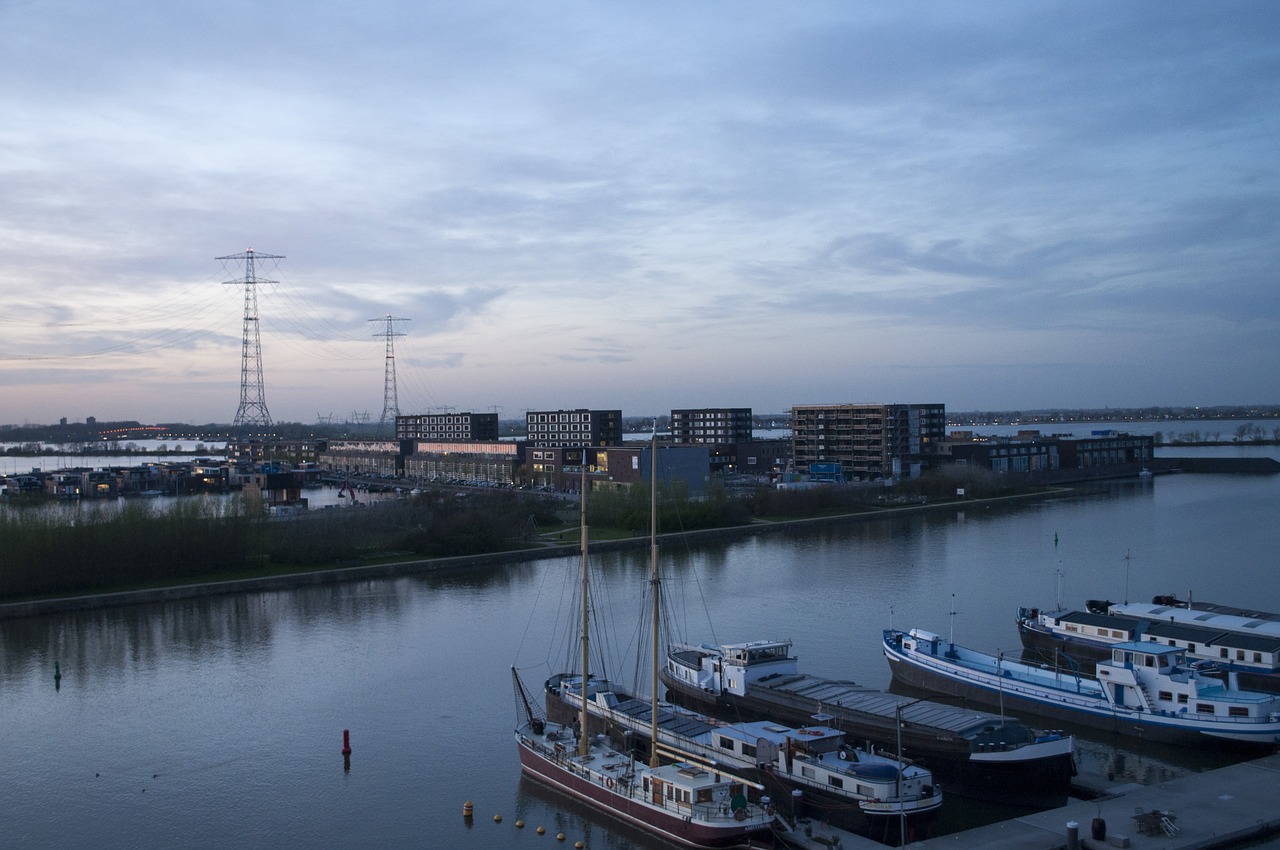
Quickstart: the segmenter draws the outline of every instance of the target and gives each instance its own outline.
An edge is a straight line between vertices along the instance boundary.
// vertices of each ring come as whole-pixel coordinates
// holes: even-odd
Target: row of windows
[[[531,413],[526,414],[527,424],[535,424],[566,422],[591,422],[596,419],[614,419],[613,415],[603,413],[586,411],[577,412]]]
[[[455,415],[446,415],[440,414],[438,415],[410,416],[398,417],[399,421],[408,425],[428,425],[470,423],[472,420],[471,414]]]

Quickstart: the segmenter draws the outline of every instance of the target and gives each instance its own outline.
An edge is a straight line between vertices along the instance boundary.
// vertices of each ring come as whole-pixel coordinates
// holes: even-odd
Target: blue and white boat
[[[1112,645],[1110,657],[1097,663],[1095,678],[974,651],[920,628],[905,632],[889,629],[883,635],[882,648],[896,681],[916,687],[965,697],[991,705],[999,705],[1155,741],[1191,745],[1216,739],[1273,748],[1280,740],[1280,695],[1226,687],[1221,680],[1202,675],[1195,665],[1187,664],[1185,650],[1147,642],[1128,642]]]

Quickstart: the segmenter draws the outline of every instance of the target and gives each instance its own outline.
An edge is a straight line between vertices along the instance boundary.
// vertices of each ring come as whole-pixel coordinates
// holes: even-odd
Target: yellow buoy
[[[565,834],[561,832],[562,833],[558,833],[556,837],[558,841],[562,841],[566,840],[566,838]]]
[[[517,820],[515,824],[517,828],[521,828],[522,829],[525,825],[524,821],[522,820]]]
[[[464,817],[469,818],[473,816],[473,803],[470,801],[465,801],[463,808],[463,813]]]
[[[494,822],[499,824],[502,820],[502,816],[499,814],[495,814],[493,818]]]
[[[545,829],[543,826],[539,826],[536,830],[537,834],[541,835],[545,833]]]
[[[579,840],[574,845],[577,850],[582,850],[585,846],[583,841]]]

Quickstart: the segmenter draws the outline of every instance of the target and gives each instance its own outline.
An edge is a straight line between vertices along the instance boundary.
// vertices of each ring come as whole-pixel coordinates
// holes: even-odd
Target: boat
[[[610,815],[682,846],[704,848],[749,846],[753,838],[763,838],[771,833],[775,815],[767,801],[751,801],[747,784],[715,767],[685,757],[662,765],[657,747],[653,747],[647,763],[611,745],[606,736],[591,734],[586,691],[592,679],[589,669],[588,562],[585,473],[580,503],[581,525],[581,657],[582,709],[574,724],[550,722],[530,697],[515,667],[511,668],[521,722],[514,731],[522,772]],[[654,655],[657,656],[658,577],[654,557]],[[653,715],[657,715],[656,687],[653,699]],[[653,449],[656,473],[656,434]]]
[[[1109,658],[1114,644],[1134,641],[1151,642],[1184,649],[1189,660],[1201,663],[1201,673],[1222,679],[1229,687],[1280,693],[1280,615],[1210,603],[1184,603],[1171,596],[1156,596],[1150,604],[1089,600],[1084,610],[1059,607],[1053,610],[1021,607],[1015,617],[1025,658],[1071,668],[1091,677],[1097,662]]]
[[[929,768],[951,794],[1019,807],[1048,808],[1066,804],[1074,771],[1074,739],[1057,731],[1034,731],[1018,719],[930,699],[918,699],[800,672],[791,640],[760,640],[716,645],[675,643],[669,647],[661,678],[671,701],[731,718],[748,717],[803,725],[816,715],[855,741],[867,742]]]
[[[736,770],[759,771],[767,778],[850,805],[864,816],[847,826],[871,827],[869,822],[881,816],[912,820],[911,828],[915,832],[923,817],[935,813],[942,803],[942,790],[927,768],[852,745],[841,730],[816,723],[796,728],[772,721],[726,722],[683,708],[659,702],[657,728],[658,744],[666,751],[693,756],[705,763],[727,765]],[[651,747],[652,704],[613,690],[605,679],[592,679],[587,688],[589,713],[616,733],[635,735]],[[559,675],[547,681],[547,698],[577,709],[583,691],[577,675]],[[881,824],[868,830],[874,833],[887,832],[891,825]]]
[[[1280,694],[1235,689],[1201,673],[1195,664],[1188,664],[1185,650],[1140,640],[1112,645],[1110,658],[1097,662],[1095,677],[979,652],[919,628],[905,632],[887,628],[883,634],[882,647],[895,681],[915,687],[955,695],[1148,740],[1181,745],[1204,745],[1227,742],[1271,748],[1280,742]]]

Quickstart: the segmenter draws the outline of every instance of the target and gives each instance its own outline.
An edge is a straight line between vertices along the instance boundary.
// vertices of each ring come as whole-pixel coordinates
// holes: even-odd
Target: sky
[[[762,414],[820,402],[944,403],[950,411],[1280,403],[1280,5],[1273,2],[689,2],[271,2],[0,0],[0,425],[67,421],[232,422],[239,410],[247,288],[257,299],[264,403],[274,421],[378,420],[387,405],[387,317],[392,316],[396,401],[400,414],[474,410],[519,420],[527,410],[614,409],[638,416],[691,407],[749,407]],[[244,262],[216,257],[256,252],[254,285],[246,288]]]

